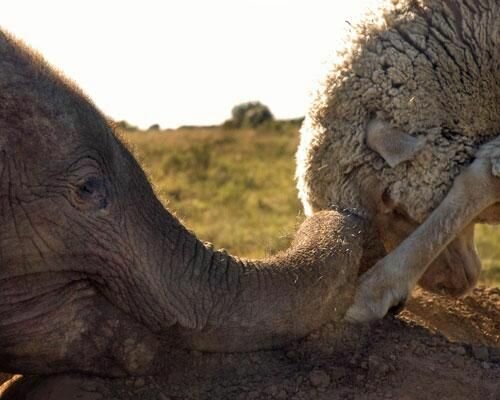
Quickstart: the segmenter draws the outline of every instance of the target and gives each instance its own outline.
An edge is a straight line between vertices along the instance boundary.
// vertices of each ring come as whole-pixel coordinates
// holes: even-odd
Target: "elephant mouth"
[[[42,272],[14,276],[0,279],[0,336],[3,344],[12,340],[16,341],[19,337],[20,328],[33,334],[44,331],[49,319],[57,319],[56,315],[61,312],[63,305],[74,302],[85,294],[92,290],[88,281],[84,279],[78,274],[72,274],[56,272]]]
[[[21,372],[30,374],[55,373],[71,370],[116,377],[131,374],[150,374],[163,365],[157,361],[151,362],[163,354],[159,349],[162,344],[145,326],[125,314],[106,299],[89,279],[84,277],[81,273],[57,272],[41,272],[0,279],[0,357],[4,371],[15,373]]]

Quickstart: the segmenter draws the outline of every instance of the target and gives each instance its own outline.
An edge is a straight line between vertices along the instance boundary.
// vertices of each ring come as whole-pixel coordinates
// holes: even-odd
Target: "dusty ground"
[[[418,292],[405,311],[397,318],[390,317],[369,326],[358,326],[339,324],[329,324],[302,341],[282,350],[245,354],[192,354],[184,361],[179,363],[168,377],[154,378],[150,377],[118,381],[95,379],[83,383],[80,377],[72,376],[50,380],[27,379],[16,387],[18,391],[29,386],[51,387],[52,399],[80,398],[91,399],[152,399],[156,400],[181,399],[367,399],[435,399],[500,400],[500,289],[475,289],[471,296],[462,300],[453,300]],[[14,398],[14,390],[4,392],[7,399]],[[78,386],[78,396],[72,391]]]

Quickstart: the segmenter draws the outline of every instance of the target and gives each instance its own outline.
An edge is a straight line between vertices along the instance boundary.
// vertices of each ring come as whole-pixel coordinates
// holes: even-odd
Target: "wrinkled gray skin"
[[[0,371],[33,374],[75,372],[105,376],[124,376],[163,373],[174,367],[177,349],[196,349],[206,351],[244,351],[276,347],[303,336],[327,320],[343,315],[354,292],[354,283],[362,256],[362,219],[346,212],[329,211],[317,214],[301,226],[289,250],[263,261],[242,260],[204,245],[161,205],[139,165],[115,135],[103,116],[78,90],[48,67],[40,58],[4,33],[0,34]]]

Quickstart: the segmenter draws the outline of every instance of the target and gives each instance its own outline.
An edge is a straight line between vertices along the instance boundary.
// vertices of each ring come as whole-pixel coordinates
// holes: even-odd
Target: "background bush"
[[[233,117],[225,123],[225,127],[238,128],[256,128],[268,122],[273,121],[274,117],[268,107],[259,102],[248,102],[237,105],[233,108],[231,113]]]

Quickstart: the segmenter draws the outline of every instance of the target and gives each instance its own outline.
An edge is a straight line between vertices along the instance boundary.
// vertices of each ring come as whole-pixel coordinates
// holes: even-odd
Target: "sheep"
[[[379,248],[381,260],[359,279],[355,301],[346,315],[349,320],[366,321],[383,317],[389,309],[404,302],[417,282],[426,289],[455,296],[465,295],[477,282],[481,265],[474,246],[474,224],[478,222],[495,223],[500,221],[497,192],[499,171],[500,95],[500,0],[482,0],[439,1],[434,0],[397,0],[385,4],[358,27],[348,47],[340,53],[313,100],[303,123],[297,157],[297,186],[306,216],[333,207],[353,209],[370,222],[381,241],[374,246]]]

